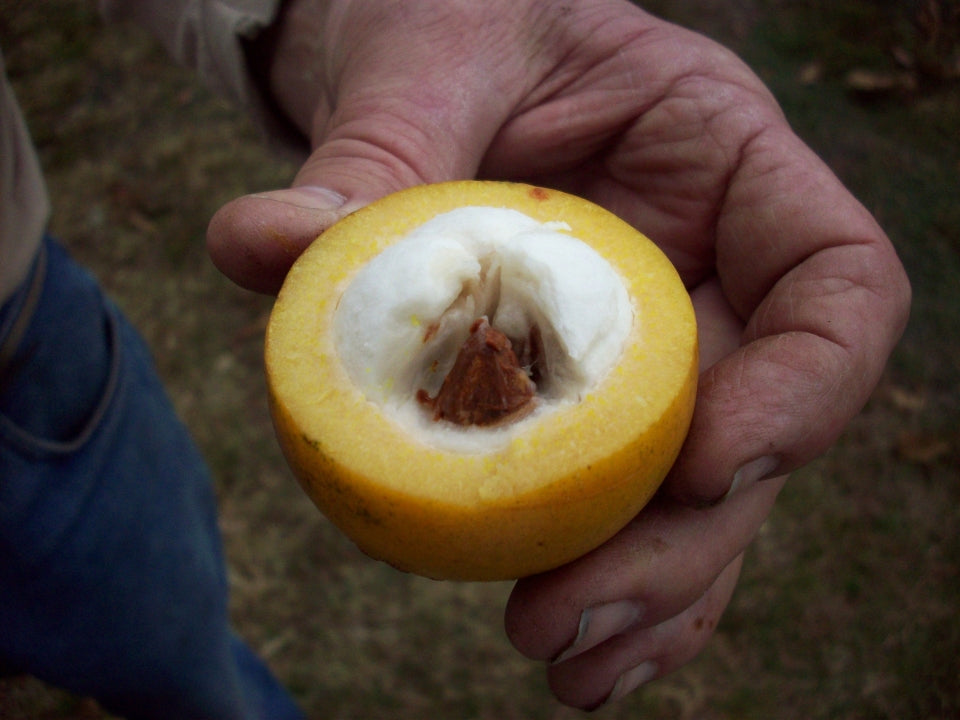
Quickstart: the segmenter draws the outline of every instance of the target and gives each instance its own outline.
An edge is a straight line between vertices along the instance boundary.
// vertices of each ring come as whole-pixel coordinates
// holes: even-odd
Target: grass
[[[436,583],[398,573],[365,558],[320,517],[293,482],[274,443],[262,388],[261,343],[269,299],[242,292],[220,276],[205,257],[203,235],[209,215],[232,196],[287,184],[295,168],[270,155],[246,120],[204,90],[138,30],[101,26],[89,3],[80,0],[0,1],[0,43],[42,155],[55,203],[53,229],[96,274],[147,336],[177,408],[207,455],[217,480],[237,625],[315,718],[579,718],[551,699],[540,668],[512,651],[500,625],[508,585]],[[875,396],[833,450],[794,477],[748,556],[742,581],[711,647],[687,668],[595,716],[602,718],[865,718],[932,719],[960,717],[960,628],[956,608],[960,595],[960,492],[956,473],[960,452],[960,330],[956,278],[960,269],[960,144],[960,88],[931,82],[905,93],[854,93],[845,81],[850,69],[899,72],[890,48],[923,49],[904,3],[869,1],[646,2],[648,6],[730,44],[752,64],[776,93],[795,128],[831,165],[888,229],[913,279],[916,298],[912,321]],[[96,705],[23,677],[0,681],[0,717],[57,719],[104,717]]]

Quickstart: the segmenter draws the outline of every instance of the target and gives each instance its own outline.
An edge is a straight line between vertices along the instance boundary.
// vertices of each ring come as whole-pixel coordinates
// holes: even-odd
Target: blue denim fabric
[[[169,403],[143,342],[114,306],[103,297],[95,281],[48,238],[45,282],[35,313],[8,368],[0,373],[0,670],[27,673],[79,694],[95,697],[110,711],[128,718],[283,719],[303,716],[260,659],[233,633],[228,620],[228,591],[211,481],[201,457]],[[0,345],[22,300],[22,292],[0,311]]]

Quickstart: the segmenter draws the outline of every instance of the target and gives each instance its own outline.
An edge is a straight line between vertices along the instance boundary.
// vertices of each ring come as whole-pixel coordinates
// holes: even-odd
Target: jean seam
[[[27,282],[10,298],[12,317],[0,327],[0,389],[5,381],[5,377],[22,338],[28,329],[40,300],[45,285],[47,258],[46,245],[42,243],[34,261]]]
[[[116,311],[109,303],[105,303],[106,314],[109,324],[109,338],[111,358],[107,381],[96,407],[82,429],[72,439],[64,441],[52,440],[24,430],[6,416],[0,413],[0,440],[6,439],[18,446],[21,450],[36,456],[65,456],[76,452],[86,445],[102,425],[117,395],[120,383],[123,348],[120,336],[120,322]]]

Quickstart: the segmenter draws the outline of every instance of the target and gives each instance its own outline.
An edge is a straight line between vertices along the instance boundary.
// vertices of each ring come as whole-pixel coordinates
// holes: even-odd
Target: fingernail
[[[652,661],[646,661],[626,672],[620,676],[606,700],[604,701],[603,706],[607,706],[615,703],[641,686],[647,684],[655,678],[659,671],[657,664]]]
[[[634,625],[641,617],[643,608],[640,604],[629,600],[624,600],[587,608],[581,614],[577,635],[572,644],[552,661],[554,665],[588,650]]]
[[[306,209],[331,211],[339,209],[345,205],[347,199],[342,195],[324,187],[304,185],[282,190],[258,194],[257,197],[276,200]]]
[[[737,470],[734,474],[732,483],[724,498],[725,499],[767,477],[774,472],[779,464],[779,459],[774,456],[764,456],[747,463]]]

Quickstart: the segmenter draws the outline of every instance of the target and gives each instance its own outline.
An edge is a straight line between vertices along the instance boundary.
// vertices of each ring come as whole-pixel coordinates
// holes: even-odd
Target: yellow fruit
[[[322,512],[365,552],[400,569],[435,578],[474,580],[512,579],[551,569],[598,547],[624,526],[652,497],[678,454],[692,416],[697,376],[697,336],[692,304],[673,266],[652,242],[612,214],[582,199],[556,191],[521,184],[467,181],[420,186],[389,196],[343,219],[318,238],[293,266],[275,303],[266,337],[266,369],[272,414],[281,448],[300,483]],[[575,402],[564,401],[541,414],[520,412],[514,429],[471,427],[466,432],[482,439],[487,432],[497,440],[466,448],[431,443],[357,383],[367,369],[346,365],[335,327],[337,309],[361,268],[427,221],[460,207],[510,208],[584,242],[609,264],[622,281],[633,313],[624,344],[611,368]],[[428,416],[438,403],[421,391],[425,426],[449,421]],[[425,343],[438,324],[410,315],[409,324],[422,327]],[[460,381],[459,394],[487,371],[483,369]],[[355,309],[350,321],[363,324],[366,318]],[[372,328],[391,327],[371,316]],[[414,288],[421,278],[407,277]]]

